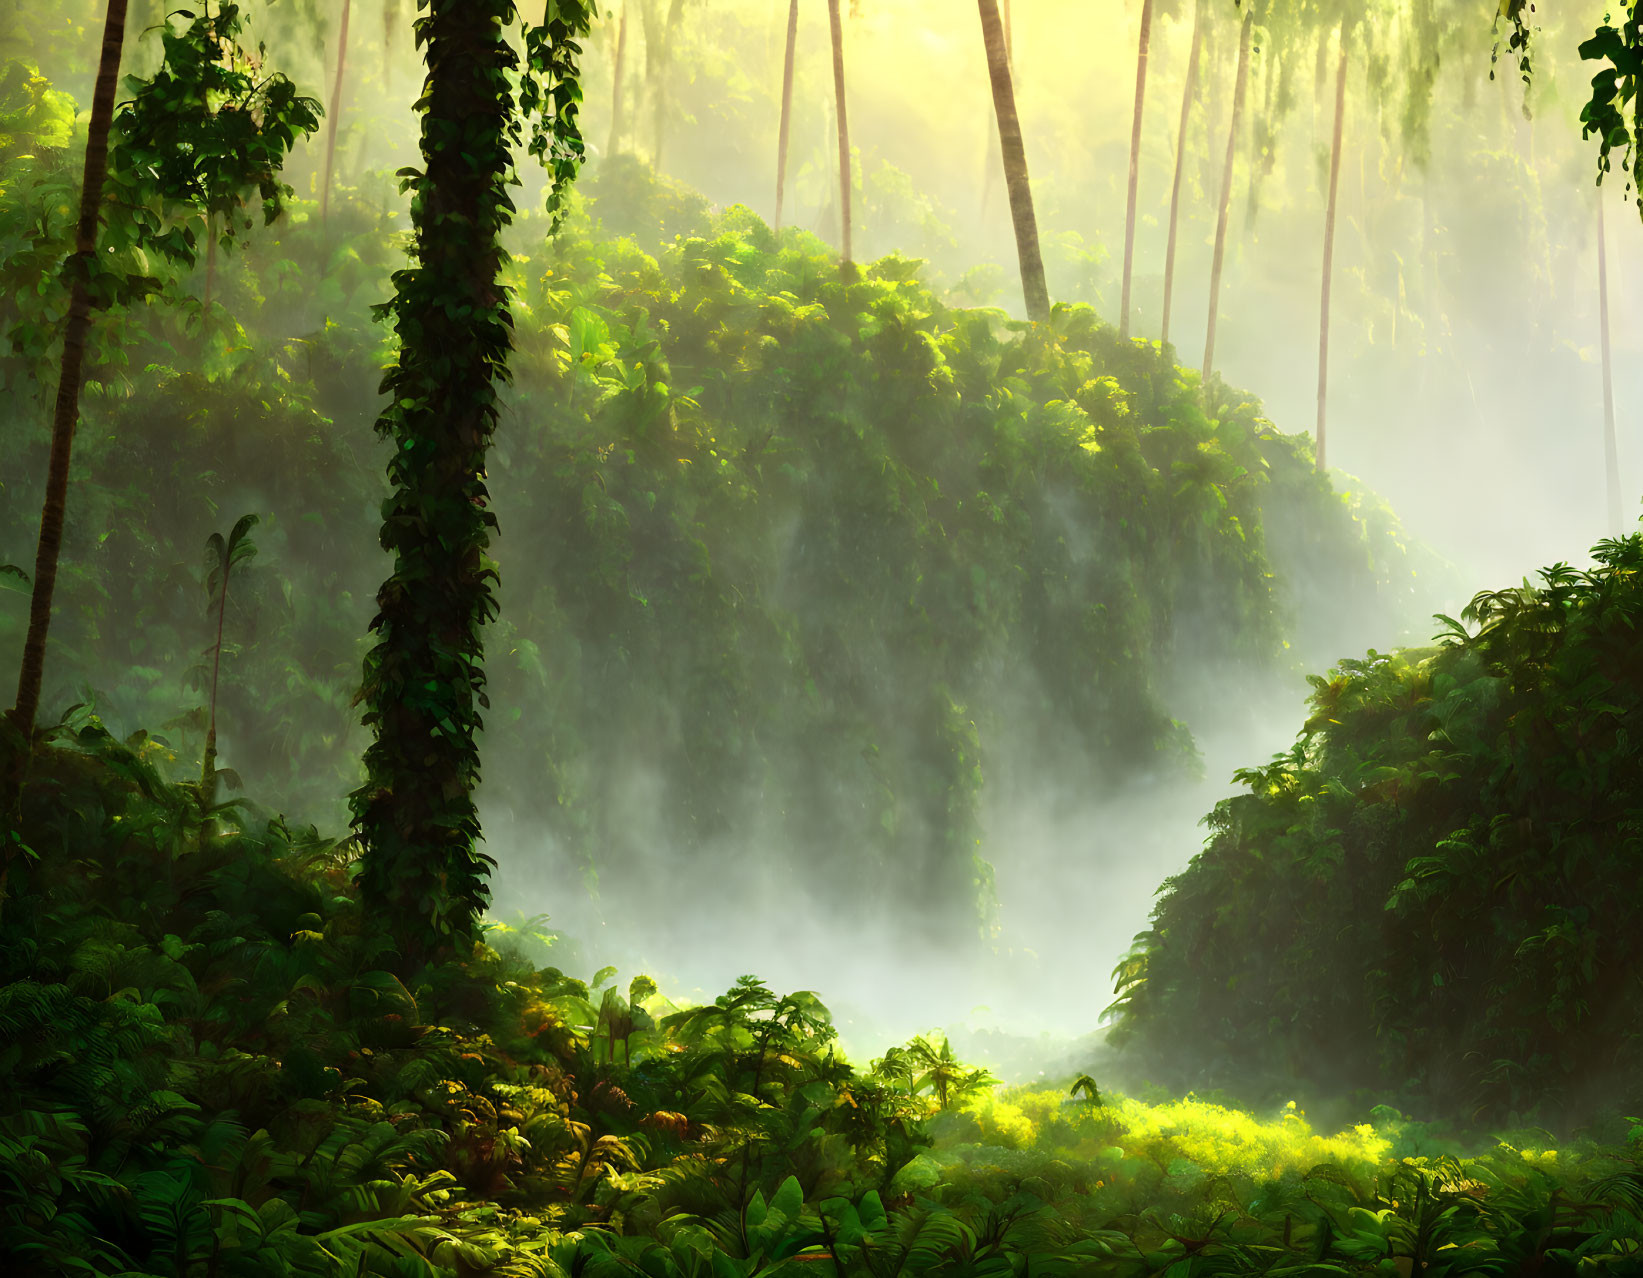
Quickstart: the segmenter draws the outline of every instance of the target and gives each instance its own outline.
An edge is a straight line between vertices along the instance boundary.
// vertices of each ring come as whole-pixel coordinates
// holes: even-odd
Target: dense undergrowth
[[[672,1005],[648,977],[567,976],[548,933],[496,925],[471,955],[402,973],[359,903],[353,849],[218,790],[212,762],[190,783],[209,719],[221,717],[224,755],[286,810],[322,810],[357,779],[352,723],[365,602],[381,568],[362,553],[383,489],[369,439],[383,339],[364,319],[398,257],[393,217],[355,202],[322,227],[300,206],[245,255],[221,262],[212,306],[166,264],[119,258],[143,282],[105,315],[85,419],[54,668],[86,682],[103,718],[72,710],[36,757],[0,905],[0,1246],[7,1275],[765,1275],[824,1266],[841,1275],[1340,1273],[1638,1273],[1643,1199],[1635,1129],[1602,1146],[1520,1134],[1475,1156],[1390,1109],[1338,1134],[1315,1133],[1293,1104],[1262,1118],[1201,1099],[1140,1101],[1084,1077],[1007,1090],[923,1037],[863,1067],[844,1059],[822,1002],[744,978],[711,1005]],[[517,245],[515,385],[494,467],[504,619],[491,634],[489,758],[516,811],[594,873],[639,855],[633,810],[657,811],[685,855],[739,831],[755,797],[781,820],[758,834],[822,880],[850,876],[863,899],[932,901],[940,929],[969,928],[988,879],[973,850],[984,761],[1014,723],[1035,727],[1025,766],[1059,767],[1098,793],[1193,761],[1183,671],[1275,671],[1355,624],[1395,622],[1422,584],[1388,514],[1315,473],[1304,441],[1279,434],[1245,395],[1197,383],[1154,346],[1121,342],[1085,308],[1063,308],[1040,330],[948,305],[893,256],[844,285],[824,248],[613,162],[594,177],[584,213],[550,249],[528,222]],[[21,414],[48,369],[72,172],[70,103],[15,68],[0,79],[0,312],[10,344],[0,368]],[[198,546],[241,513],[261,514],[256,563],[217,543],[223,696],[202,713],[184,688],[206,686]],[[29,529],[34,437],[0,489],[4,546]],[[1566,746],[1551,716],[1525,749]],[[1591,733],[1613,731],[1593,684]],[[0,650],[16,638],[17,613],[1,611]],[[1418,904],[1422,872],[1393,894]]]
[[[1363,631],[1391,635],[1423,609],[1430,567],[1380,504],[1316,474],[1305,438],[1278,432],[1251,397],[1216,385],[1206,415],[1195,377],[1154,344],[1123,342],[1086,307],[1062,307],[1042,332],[945,301],[920,281],[918,262],[889,256],[845,286],[821,241],[790,229],[780,242],[745,208],[717,212],[627,156],[590,171],[580,210],[550,246],[540,217],[515,226],[513,383],[490,469],[502,616],[487,634],[486,775],[517,838],[624,888],[672,871],[736,865],[749,845],[780,849],[800,891],[859,880],[866,901],[921,898],[939,938],[986,927],[991,870],[977,855],[982,787],[1008,767],[1100,797],[1197,767],[1193,735],[1226,710],[1217,680],[1249,680],[1332,659]],[[320,220],[302,203],[218,264],[209,308],[197,277],[158,278],[149,299],[104,315],[80,436],[47,703],[90,700],[121,733],[144,727],[197,754],[207,611],[194,566],[207,535],[256,512],[260,555],[230,593],[219,717],[223,757],[272,804],[331,822],[357,777],[361,743],[352,706],[371,595],[386,569],[371,549],[384,490],[373,423],[386,336],[368,320],[398,258],[399,216],[359,197]],[[20,420],[0,503],[0,561],[21,562],[34,529],[46,436],[26,404],[50,378],[51,268],[71,227],[57,203],[74,180],[66,100],[19,71],[5,84],[13,148],[4,161],[0,321],[13,341],[0,366]],[[0,658],[20,644],[24,608],[0,606]]]
[[[498,927],[472,957],[401,981],[384,969],[350,882],[349,850],[238,800],[206,810],[197,787],[164,781],[165,749],[143,736],[121,743],[94,720],[62,733],[38,761],[23,824],[36,858],[16,866],[0,934],[0,1207],[7,1274],[258,1275],[768,1275],[823,1271],[847,1275],[983,1274],[1636,1273],[1643,1269],[1643,1171],[1631,1151],[1523,1135],[1472,1158],[1393,1112],[1334,1136],[1314,1132],[1293,1105],[1265,1120],[1195,1098],[1154,1104],[1102,1092],[1086,1077],[1071,1087],[995,1089],[937,1042],[917,1040],[860,1069],[837,1054],[826,1008],[811,994],[778,995],[746,977],[712,1005],[673,1007],[641,976],[622,994],[605,971],[590,985],[544,966],[544,934]]]
[[[1550,567],[1537,584],[1480,594],[1432,648],[1370,654],[1314,679],[1313,711],[1293,751],[1239,775],[1250,790],[1217,806],[1205,851],[1168,884],[1152,925],[1120,968],[1119,1031],[1185,1085],[1303,1079],[1338,1093],[1360,1087],[1415,1096],[1444,1110],[1500,1120],[1533,1110],[1548,1118],[1643,1111],[1640,1026],[1643,1022],[1643,766],[1637,725],[1643,714],[1643,658],[1636,626],[1643,603],[1643,535],[1599,544],[1593,568]]]

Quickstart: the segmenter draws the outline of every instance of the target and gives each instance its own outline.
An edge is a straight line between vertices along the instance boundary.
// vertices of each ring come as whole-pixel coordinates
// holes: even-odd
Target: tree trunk
[[[1598,190],[1598,251],[1600,338],[1603,386],[1608,520],[1611,536],[1620,538],[1624,533],[1613,393],[1607,279],[1606,238],[1601,188]]]
[[[206,251],[203,308],[208,311],[212,303],[214,291],[217,249],[217,238],[214,231],[214,222],[212,213],[208,209],[205,215],[205,229]]]
[[[1130,332],[1130,316],[1134,239],[1140,151],[1153,0],[1142,0],[1129,166],[1120,316],[1120,339],[1128,339]]]
[[[228,584],[231,566],[225,562],[222,569],[220,588],[217,602],[218,620],[215,644],[213,648],[213,664],[208,706],[207,732],[202,756],[201,787],[202,801],[209,807],[214,801],[216,788],[217,731],[216,718]]]
[[[1248,59],[1251,42],[1253,13],[1251,8],[1246,8],[1241,30],[1237,67],[1222,179],[1216,237],[1212,261],[1208,319],[1202,375],[1202,390],[1207,400],[1213,365],[1221,276],[1224,258],[1238,129],[1247,80]]]
[[[993,120],[984,130],[982,195],[980,219],[984,226],[988,215],[999,172],[994,160],[996,154],[991,140],[996,130],[996,112]],[[1014,76],[1012,24],[1010,0],[1003,0],[1003,16],[1006,59],[1011,69],[1012,81]]]
[[[337,63],[327,127],[326,157],[323,186],[321,192],[321,209],[322,223],[326,221],[333,178],[335,152],[345,79],[346,59],[351,7],[351,0],[343,0],[337,48]]]
[[[1195,93],[1202,38],[1204,0],[1197,0],[1182,100],[1170,204],[1162,308],[1161,343],[1167,346],[1169,338],[1175,259],[1177,246],[1180,194],[1186,154],[1190,112]]]
[[[842,20],[839,0],[829,0],[829,8],[839,161],[839,181],[841,225],[841,272],[847,280],[853,277],[851,190],[851,163],[846,102]]]
[[[623,78],[626,47],[628,19],[627,6],[624,2],[618,26],[618,36],[613,69],[612,108],[612,120],[606,155],[614,155],[621,138],[624,120]]]
[[[126,21],[127,0],[109,0],[90,117],[74,255],[65,268],[72,282],[54,411],[47,481],[41,515],[28,624],[15,703],[8,715],[9,725],[19,736],[17,758],[0,764],[0,819],[15,811],[32,743],[43,681],[45,652],[66,513],[66,499],[86,344],[92,311],[87,282],[95,252],[111,125]],[[9,841],[5,853],[7,865],[13,850]]]
[[[1318,126],[1327,79],[1328,45],[1327,28],[1319,30],[1314,73],[1314,94],[1312,102],[1312,143],[1315,148],[1318,142]]]
[[[1339,47],[1336,82],[1335,112],[1323,255],[1320,312],[1320,333],[1316,433],[1316,467],[1321,472],[1326,471],[1326,423],[1331,283],[1339,174],[1343,136],[1347,59],[1344,20],[1338,32]]]
[[[668,85],[671,74],[673,42],[681,14],[683,0],[671,0],[661,39],[654,94],[654,146],[653,163],[659,173],[662,167],[666,132],[667,96]]]
[[[367,919],[393,937],[402,975],[472,948],[493,862],[478,849],[479,823],[473,796],[479,777],[478,734],[485,705],[482,627],[496,613],[495,568],[485,556],[496,520],[488,508],[485,468],[511,341],[500,235],[512,216],[506,179],[513,172],[518,120],[510,100],[496,91],[516,62],[507,38],[514,0],[426,0],[419,33],[428,73],[421,99],[421,172],[412,178],[413,269],[396,273],[394,298],[387,304],[399,351],[382,384],[388,398],[376,429],[394,445],[380,540],[394,568],[377,595],[376,643],[365,659],[360,697],[374,738],[364,755],[366,781],[350,798],[363,849],[359,879]]]
[[[787,25],[778,140],[778,164],[774,229],[775,236],[779,242],[782,223],[790,133],[796,42],[799,13],[799,0],[790,0]]]
[[[383,11],[383,87],[386,95],[391,86],[392,70],[393,37],[398,16],[398,0],[384,0]]]
[[[996,0],[978,0],[1006,181],[1016,239],[1027,317],[1036,324],[1049,321],[1050,309],[1023,140],[1014,98],[1011,69]]]

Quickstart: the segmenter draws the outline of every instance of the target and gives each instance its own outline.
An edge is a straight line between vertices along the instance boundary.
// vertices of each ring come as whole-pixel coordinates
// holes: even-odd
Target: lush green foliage
[[[1637,619],[1643,608],[1643,535],[1600,544],[1593,569],[1547,568],[1540,584],[1479,595],[1442,637],[1442,646],[1342,662],[1328,679],[1314,677],[1313,713],[1292,752],[1239,775],[1251,791],[1217,807],[1205,852],[1169,884],[1152,926],[1120,969],[1119,1028],[1174,1074],[1227,1081],[1298,1077],[1332,1089],[1395,1089],[1439,1110],[1499,1118],[1519,1111],[1566,1116],[1640,1106],[1643,942],[1643,760],[1637,745],[1643,693]]]
[[[124,87],[129,95],[116,116],[111,149],[114,205],[126,216],[111,219],[116,228],[129,219],[139,230],[135,244],[193,264],[199,237],[187,220],[174,218],[177,207],[206,218],[206,237],[216,235],[228,245],[253,224],[242,213],[247,191],[254,188],[261,201],[264,224],[275,221],[292,191],[279,177],[286,157],[299,138],[318,130],[318,101],[299,94],[294,83],[280,71],[262,74],[260,49],[255,54],[238,44],[245,24],[237,4],[225,4],[196,16],[178,13],[189,20],[175,30],[169,19],[161,28],[162,63],[151,79],[128,78]]]
[[[507,784],[514,817],[594,873],[630,878],[651,852],[634,807],[653,806],[684,864],[748,826],[750,794],[779,794],[765,837],[816,876],[856,875],[874,895],[914,893],[942,904],[943,929],[973,928],[988,872],[974,861],[981,788],[1018,737],[1022,763],[1099,794],[1194,762],[1190,733],[1215,704],[1182,691],[1182,675],[1202,666],[1278,671],[1301,653],[1327,661],[1358,625],[1396,632],[1396,618],[1418,612],[1426,571],[1384,510],[1313,475],[1305,441],[1278,433],[1250,398],[1218,388],[1213,418],[1199,408],[1196,379],[1147,346],[1122,343],[1085,308],[1062,308],[1045,333],[1022,332],[997,312],[952,309],[919,283],[917,263],[889,257],[846,287],[819,241],[790,231],[779,246],[745,209],[720,214],[626,158],[590,173],[588,210],[547,247],[545,218],[529,217],[511,241],[515,355],[487,485],[504,530],[502,614],[488,641],[490,776]],[[175,653],[204,646],[199,613],[177,570],[209,530],[207,503],[264,514],[262,554],[229,603],[240,648],[224,666],[227,762],[283,803],[322,813],[358,776],[349,711],[364,593],[380,572],[356,551],[383,496],[365,440],[381,346],[361,315],[392,263],[391,223],[355,204],[319,228],[302,211],[268,229],[218,288],[238,322],[178,335],[156,311],[153,344],[132,340],[133,372],[91,405],[67,615],[60,619],[59,701],[87,678],[111,723],[165,725],[189,704]],[[199,493],[201,510],[154,511],[145,494],[170,485]],[[7,543],[26,526],[24,489],[5,493]],[[625,786],[639,775],[654,787],[639,801]],[[317,282],[298,262],[328,261]],[[1299,610],[1302,589],[1328,602]]]
[[[1010,1274],[1416,1273],[1636,1273],[1643,1198],[1638,1148],[1554,1147],[1533,1135],[1470,1158],[1391,1111],[1339,1135],[1316,1134],[1292,1105],[1269,1120],[1193,1099],[1153,1105],[1109,1092],[979,1088],[938,1102],[939,1077],[970,1076],[938,1041],[918,1040],[859,1071],[837,1054],[827,1011],[811,993],[780,996],[747,977],[710,1005],[673,1007],[642,977],[622,997],[602,971],[591,987],[523,956],[552,957],[552,938],[525,924],[407,986],[389,971],[354,887],[347,850],[240,801],[206,808],[196,787],[164,782],[165,748],[141,735],[121,744],[94,720],[58,734],[29,789],[23,831],[40,856],[0,925],[0,1230],[9,1274],[250,1275],[647,1275],[734,1278],[811,1272],[817,1261],[859,1275]]]

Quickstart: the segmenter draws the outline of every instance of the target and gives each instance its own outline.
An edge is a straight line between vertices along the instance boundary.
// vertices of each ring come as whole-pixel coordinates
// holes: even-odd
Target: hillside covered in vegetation
[[[1152,924],[1121,967],[1117,1030],[1177,1082],[1293,1087],[1297,1077],[1335,1094],[1361,1089],[1498,1121],[1533,1110],[1547,1119],[1643,1110],[1637,1039],[1643,1004],[1643,862],[1638,855],[1643,786],[1636,726],[1643,711],[1638,614],[1643,604],[1643,536],[1600,544],[1594,568],[1549,567],[1538,584],[1480,594],[1433,648],[1373,653],[1313,679],[1312,712],[1292,752],[1239,774],[1249,791],[1216,807],[1206,849],[1166,885]]]
[[[1193,731],[1226,711],[1204,674],[1259,680],[1332,659],[1363,631],[1394,635],[1427,604],[1438,564],[1407,544],[1390,513],[1360,492],[1340,494],[1314,469],[1307,442],[1264,421],[1256,400],[1218,385],[1207,414],[1194,376],[1153,345],[1124,343],[1086,307],[1060,307],[1046,331],[944,303],[918,280],[918,263],[892,256],[845,285],[822,243],[790,230],[781,244],[744,208],[722,212],[625,158],[590,173],[581,214],[549,245],[541,219],[523,218],[511,236],[515,358],[488,485],[498,520],[499,613],[488,642],[487,778],[530,847],[630,890],[649,880],[659,842],[681,883],[756,843],[772,849],[806,894],[854,876],[871,900],[926,900],[934,936],[974,935],[992,907],[978,812],[982,787],[1007,767],[1098,796],[1197,767]],[[89,701],[119,731],[150,730],[193,759],[205,733],[205,650],[215,631],[198,547],[243,514],[258,514],[257,558],[233,576],[218,697],[223,758],[268,801],[325,823],[360,775],[354,692],[379,564],[370,547],[385,489],[370,436],[383,343],[368,308],[387,286],[397,223],[356,207],[324,224],[301,205],[220,266],[208,309],[182,279],[125,317],[121,360],[89,385],[53,666],[56,705]],[[19,422],[18,479],[0,490],[0,542],[20,562],[36,521],[48,438],[33,414]],[[22,226],[74,157],[37,146],[12,162],[10,215]],[[8,266],[9,327],[26,331],[50,245]],[[29,123],[44,144],[70,107],[36,86]],[[27,617],[21,601],[0,611],[0,652],[15,652]],[[24,353],[11,354],[7,382],[32,391]],[[330,263],[317,281],[296,264],[317,257]],[[903,927],[893,906],[876,926]]]

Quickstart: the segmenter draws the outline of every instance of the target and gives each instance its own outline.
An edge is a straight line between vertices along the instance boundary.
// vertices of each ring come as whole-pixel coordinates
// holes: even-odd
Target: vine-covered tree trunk
[[[841,228],[841,271],[847,280],[854,275],[852,240],[851,163],[847,112],[842,20],[839,0],[829,0],[829,13],[836,109],[835,113],[839,163],[839,181]]]
[[[799,0],[790,0],[787,24],[778,139],[777,175],[774,232],[778,240],[781,232],[790,134],[794,71],[799,10]]]
[[[1248,58],[1251,44],[1253,15],[1252,8],[1246,7],[1241,29],[1237,67],[1222,179],[1216,235],[1212,260],[1208,318],[1202,376],[1203,390],[1207,397],[1213,366],[1221,276],[1224,260],[1238,128],[1247,84]]]
[[[1191,108],[1195,95],[1203,32],[1204,0],[1197,0],[1183,91],[1171,193],[1164,276],[1161,329],[1161,343],[1168,345],[1178,231],[1180,195],[1186,155],[1187,137]]]
[[[1339,47],[1337,68],[1335,111],[1323,255],[1320,312],[1320,332],[1316,435],[1316,465],[1319,471],[1326,471],[1326,422],[1332,265],[1337,206],[1338,184],[1344,124],[1347,51],[1344,20],[1338,33]]]
[[[1612,380],[1607,274],[1606,236],[1601,187],[1599,188],[1597,220],[1600,330],[1600,343],[1602,370],[1605,432],[1604,436],[1608,519],[1611,536],[1620,537],[1626,532],[1623,519]]]
[[[612,119],[606,155],[614,155],[621,139],[624,122],[624,104],[623,83],[628,21],[627,6],[624,2],[619,21],[617,43],[614,60],[612,98]]]
[[[14,812],[30,754],[43,682],[45,655],[66,513],[67,491],[86,346],[92,308],[89,288],[107,163],[108,148],[127,13],[127,0],[109,0],[91,109],[74,253],[65,266],[71,285],[54,411],[47,479],[39,529],[28,624],[20,669],[16,701],[6,717],[17,738],[9,744],[0,740],[0,820]],[[4,855],[8,866],[14,848],[7,839]],[[0,897],[5,876],[0,872]]]
[[[321,222],[327,221],[329,202],[333,180],[335,150],[344,89],[351,6],[351,0],[343,0],[338,36],[336,69],[327,123],[326,155],[323,184],[321,190]]]
[[[1050,307],[1036,223],[1022,133],[1016,109],[1009,57],[996,0],[978,0],[1007,188],[1015,232],[1027,317],[1034,322],[1048,322]]]
[[[495,568],[484,556],[495,519],[486,507],[485,461],[497,417],[497,385],[505,379],[510,337],[499,237],[512,212],[506,182],[514,166],[509,143],[518,130],[511,76],[516,61],[507,39],[513,0],[428,0],[418,28],[427,67],[421,136],[423,170],[413,181],[414,266],[395,274],[395,296],[386,308],[400,345],[398,359],[383,381],[389,400],[376,429],[395,444],[381,541],[394,566],[378,595],[377,643],[366,658],[361,696],[375,739],[365,753],[366,782],[350,798],[364,850],[360,882],[367,908],[392,934],[405,970],[470,945],[489,892],[486,881],[492,861],[475,847],[480,832],[472,793],[480,775],[476,735],[485,703],[481,626],[495,614]]]
[[[1120,338],[1127,339],[1129,335],[1135,220],[1138,186],[1139,161],[1152,12],[1152,0],[1142,0],[1129,165],[1120,315]]]

